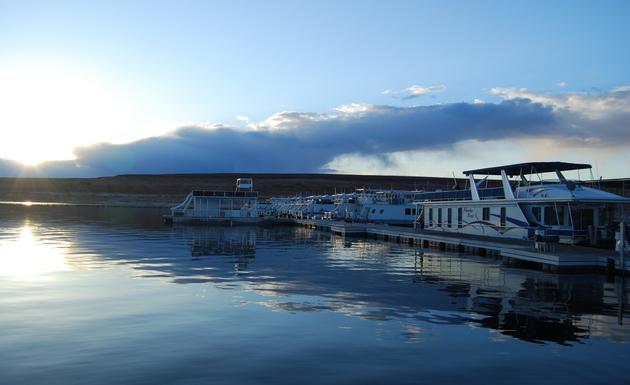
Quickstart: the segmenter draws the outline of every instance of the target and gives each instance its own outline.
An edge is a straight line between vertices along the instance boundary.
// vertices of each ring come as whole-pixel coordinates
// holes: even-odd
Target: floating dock
[[[534,241],[486,237],[471,235],[444,233],[397,226],[375,224],[355,223],[327,220],[297,219],[277,219],[276,222],[300,225],[311,228],[331,232],[338,235],[350,237],[366,237],[413,245],[418,245],[424,248],[435,247],[443,250],[448,249],[476,254],[500,257],[510,264],[522,262],[531,264],[547,271],[571,270],[582,269],[616,271],[630,271],[630,257],[625,259],[625,266],[621,266],[620,255],[613,250],[558,244],[546,245],[545,250],[537,249]]]

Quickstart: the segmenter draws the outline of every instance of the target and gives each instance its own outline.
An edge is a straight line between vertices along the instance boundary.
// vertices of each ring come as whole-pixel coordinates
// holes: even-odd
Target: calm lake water
[[[368,240],[348,240],[325,233],[293,227],[163,227],[158,210],[0,205],[0,384],[320,384],[465,384],[512,383],[629,384],[630,322],[627,293],[630,282],[600,274],[555,274],[502,266],[498,260]]]

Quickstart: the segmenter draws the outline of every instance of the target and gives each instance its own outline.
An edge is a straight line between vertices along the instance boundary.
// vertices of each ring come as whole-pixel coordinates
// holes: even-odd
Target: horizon
[[[191,1],[184,6],[155,2],[84,4],[69,2],[0,3],[0,128],[4,136],[0,146],[0,177],[102,177],[122,174],[297,173],[447,177],[467,169],[530,161],[566,161],[592,164],[596,179],[625,178],[630,165],[630,46],[629,3],[624,1],[586,2],[414,2],[323,2],[295,4],[283,1],[261,4],[238,1],[226,4]]]

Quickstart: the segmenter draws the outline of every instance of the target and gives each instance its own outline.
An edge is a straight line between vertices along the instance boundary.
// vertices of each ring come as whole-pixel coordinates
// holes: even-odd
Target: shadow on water
[[[88,208],[66,210],[48,208],[28,212],[33,225],[55,227],[60,220],[74,240],[73,264],[86,264],[81,255],[97,255],[90,260],[91,266],[128,265],[139,278],[161,278],[177,284],[212,284],[221,289],[248,291],[258,295],[256,302],[264,306],[290,312],[338,312],[365,319],[384,321],[395,319],[414,320],[439,324],[467,324],[497,330],[502,339],[511,337],[530,342],[581,343],[590,337],[599,336],[621,341],[630,341],[630,330],[622,324],[627,321],[627,279],[587,273],[559,274],[505,267],[498,260],[367,240],[349,240],[312,230],[288,227],[263,228],[247,227],[160,226],[155,224],[158,212]],[[8,217],[22,218],[24,209],[20,208]],[[51,212],[60,215],[51,220]]]

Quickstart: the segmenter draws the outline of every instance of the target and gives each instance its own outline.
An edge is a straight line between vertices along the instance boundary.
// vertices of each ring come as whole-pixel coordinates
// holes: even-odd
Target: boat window
[[[532,207],[532,213],[535,220],[540,223],[541,221],[541,208],[539,207]]]
[[[441,227],[442,225],[442,208],[438,208],[438,213],[437,226]]]
[[[381,213],[383,213],[383,208],[382,210],[381,208],[379,213],[383,214]]]
[[[491,220],[490,219],[490,208],[488,207],[484,207],[482,210],[482,220],[487,221]]]
[[[451,227],[452,225],[452,208],[448,208],[447,211],[447,227]]]
[[[563,206],[558,206],[557,209],[557,213],[559,225],[565,225],[565,207]]]
[[[505,207],[501,207],[500,210],[500,225],[501,227],[505,227],[506,225],[506,209]]]
[[[411,210],[410,208],[406,208],[405,211],[405,215],[411,215]]]
[[[590,226],[594,226],[594,210],[590,208],[586,208],[582,209],[573,208],[571,211],[572,221],[573,219],[573,224],[576,230],[586,230]]]
[[[432,226],[433,224],[433,208],[429,208],[429,225]]]
[[[463,210],[460,206],[460,208],[458,208],[458,228],[462,228],[463,226],[463,220],[462,216]]]
[[[544,207],[544,224],[547,225],[557,225],[557,218],[555,210],[553,206],[548,206]]]
[[[372,209],[371,213],[375,213],[375,209]]]
[[[413,209],[412,210],[412,215],[416,215],[417,213],[415,208]]]

